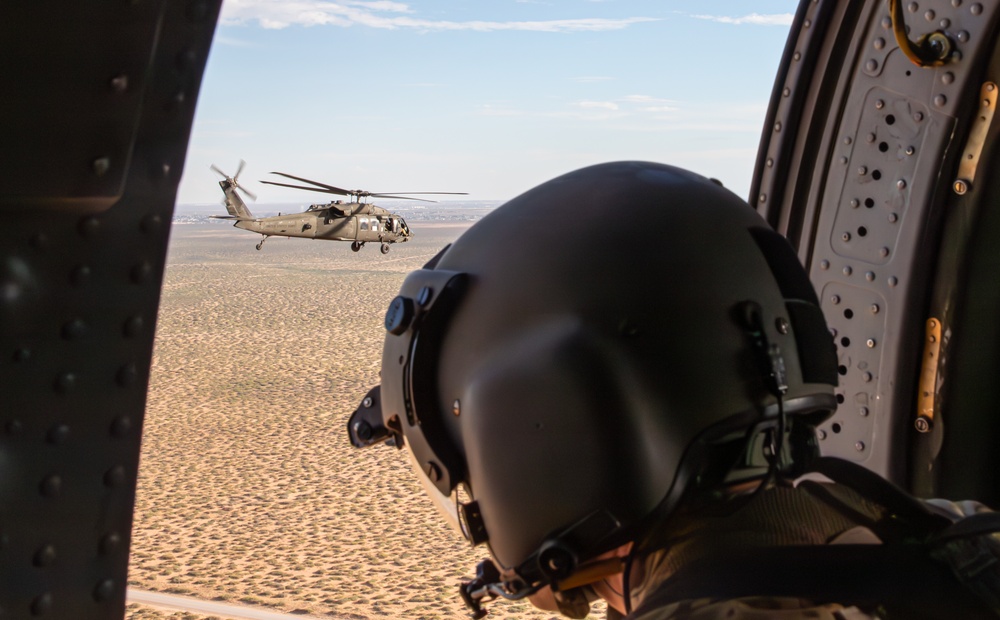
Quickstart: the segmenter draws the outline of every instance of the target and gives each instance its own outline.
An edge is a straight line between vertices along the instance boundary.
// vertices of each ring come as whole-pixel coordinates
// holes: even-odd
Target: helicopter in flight
[[[211,169],[225,178],[219,183],[225,195],[224,203],[230,215],[210,216],[217,219],[235,219],[234,227],[262,234],[263,238],[255,246],[259,251],[269,236],[297,237],[351,242],[351,249],[356,253],[368,242],[379,242],[382,255],[389,252],[390,244],[407,242],[412,234],[404,219],[399,215],[366,201],[367,198],[386,198],[435,202],[399,194],[436,194],[467,195],[463,192],[410,192],[376,193],[363,190],[349,190],[280,172],[271,173],[312,185],[308,186],[266,181],[261,183],[349,197],[348,201],[335,200],[325,204],[312,204],[304,212],[265,217],[255,217],[240,196],[237,189],[255,201],[256,196],[237,182],[245,164],[242,159],[235,175],[229,176],[213,164]]]

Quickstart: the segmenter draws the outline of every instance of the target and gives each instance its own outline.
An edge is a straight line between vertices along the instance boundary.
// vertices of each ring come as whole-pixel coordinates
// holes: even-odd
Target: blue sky
[[[320,202],[322,195],[258,184],[274,169],[338,186],[379,192],[466,191],[470,200],[505,200],[555,176],[589,164],[626,159],[642,159],[678,165],[718,179],[742,197],[747,195],[764,115],[796,3],[792,0],[729,1],[653,0],[333,0],[225,0],[205,75],[178,200],[182,204],[216,203],[222,198],[211,163],[232,174],[241,158],[248,162],[240,180],[264,203]]]

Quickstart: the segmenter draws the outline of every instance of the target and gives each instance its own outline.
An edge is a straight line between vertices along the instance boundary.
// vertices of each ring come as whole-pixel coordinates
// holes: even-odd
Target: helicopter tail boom
[[[255,201],[256,196],[251,192],[239,184],[238,178],[243,169],[245,163],[242,159],[235,175],[231,177],[213,164],[210,169],[222,176],[223,180],[219,182],[220,187],[223,191],[225,196],[223,203],[226,207],[231,217],[222,216],[222,219],[250,220],[255,219],[245,203],[237,191],[238,188]]]
[[[232,219],[254,219],[254,217],[243,200],[236,191],[235,184],[227,184],[225,180],[219,183],[224,192],[225,196],[224,204]]]

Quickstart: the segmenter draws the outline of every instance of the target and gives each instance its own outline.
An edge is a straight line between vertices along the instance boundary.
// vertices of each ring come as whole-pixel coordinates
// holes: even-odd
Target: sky
[[[469,192],[468,200],[506,200],[556,176],[588,165],[615,160],[645,160],[672,164],[718,179],[743,198],[747,196],[767,105],[797,2],[790,0],[426,0],[225,0],[205,73],[177,204],[212,204],[223,198],[212,163],[231,175],[246,160],[240,183],[257,194],[259,203],[323,202],[324,195],[259,184],[277,170],[340,187],[384,193],[426,191]]]

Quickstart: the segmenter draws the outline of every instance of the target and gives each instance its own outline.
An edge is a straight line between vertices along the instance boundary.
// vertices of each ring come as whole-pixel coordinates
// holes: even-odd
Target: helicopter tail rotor
[[[241,159],[237,170],[236,174],[231,177],[224,172],[214,164],[210,165],[210,169],[226,179],[231,185],[242,192],[253,201],[256,201],[257,197],[255,193],[247,189],[243,186],[239,184],[238,179],[245,166],[245,160]]]

